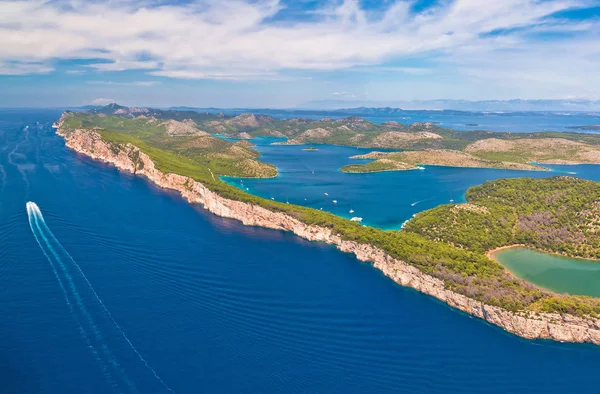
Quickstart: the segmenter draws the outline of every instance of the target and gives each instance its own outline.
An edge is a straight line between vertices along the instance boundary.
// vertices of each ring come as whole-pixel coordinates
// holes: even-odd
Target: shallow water
[[[600,347],[523,340],[454,310],[428,297],[398,286],[370,266],[327,245],[304,241],[288,233],[242,226],[239,222],[217,217],[167,191],[157,189],[144,180],[70,152],[49,127],[60,111],[0,111],[0,163],[4,175],[0,190],[0,311],[0,393],[169,393],[134,351],[133,347],[175,393],[368,393],[491,393],[524,392],[535,393],[597,393],[596,369],[600,362]],[[32,232],[25,202],[35,201],[45,222],[37,215],[40,231]],[[47,237],[39,244],[34,235]]]
[[[539,286],[558,293],[567,293],[573,295],[584,295],[596,297],[600,297],[600,261],[577,259],[569,258],[541,252],[532,249],[519,247],[501,250],[494,254],[494,258],[516,276]]]
[[[465,201],[465,193],[468,188],[490,180],[513,177],[544,177],[560,175],[569,175],[600,181],[600,165],[550,166],[553,172],[425,166],[425,170],[415,170],[388,172],[355,174],[341,172],[340,168],[348,164],[368,162],[364,160],[350,159],[351,156],[367,153],[373,149],[318,145],[318,151],[305,151],[305,145],[296,146],[272,145],[273,138],[258,138],[251,141],[257,144],[256,148],[262,155],[261,160],[278,166],[279,176],[271,179],[246,179],[224,178],[228,183],[256,195],[269,199],[321,209],[346,218],[363,217],[363,224],[388,229],[399,229],[404,221],[421,211],[452,202],[459,203]]]

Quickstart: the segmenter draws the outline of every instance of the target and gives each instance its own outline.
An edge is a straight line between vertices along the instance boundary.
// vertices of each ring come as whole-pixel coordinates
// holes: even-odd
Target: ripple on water
[[[218,392],[413,393],[597,392],[596,366],[600,364],[600,351],[595,347],[525,341],[457,312],[430,298],[396,285],[371,266],[324,244],[306,242],[288,233],[245,227],[234,221],[216,217],[148,184],[145,180],[127,175],[69,152],[52,132],[30,127],[29,139],[18,148],[36,168],[25,172],[31,184],[29,195],[18,168],[8,162],[6,156],[22,138],[22,121],[6,134],[0,109],[0,139],[9,147],[0,157],[8,178],[0,203],[0,309],[4,317],[0,326],[0,368],[9,360],[13,369],[25,374],[24,382],[35,382],[33,389],[20,385],[17,393],[105,394],[108,390],[70,315],[50,267],[32,237],[23,207],[26,198],[38,202],[52,231],[85,272],[95,290],[140,352],[178,393]],[[315,205],[328,194],[348,213],[344,196],[364,198],[374,191],[366,187],[335,193],[339,181],[326,179],[314,189],[296,185],[303,198],[314,191]],[[386,180],[383,186],[393,185],[389,200],[415,190],[387,175],[364,178]],[[479,183],[479,175],[448,171],[439,180],[450,189],[461,179]],[[137,384],[136,360],[125,357],[121,364]],[[118,341],[109,330],[104,334],[111,349],[118,349]],[[63,164],[68,171],[50,172],[42,164]],[[38,114],[41,124],[57,118],[61,113]],[[293,162],[284,179],[302,175]],[[407,206],[431,196],[408,195]],[[577,169],[591,176],[595,174],[593,167]],[[430,201],[423,201],[414,208],[424,209]],[[364,207],[352,206],[359,213]]]

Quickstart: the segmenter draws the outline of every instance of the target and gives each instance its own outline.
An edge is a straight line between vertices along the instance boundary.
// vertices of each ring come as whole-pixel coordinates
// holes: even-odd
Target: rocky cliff
[[[65,138],[68,147],[92,158],[113,164],[119,169],[144,176],[160,187],[179,191],[184,198],[191,203],[201,204],[208,210],[217,215],[238,220],[246,225],[259,226],[279,230],[289,231],[308,240],[324,242],[335,245],[341,251],[354,254],[359,261],[372,262],[374,266],[401,286],[407,286],[434,297],[455,308],[477,317],[519,336],[529,339],[549,339],[568,342],[588,342],[600,345],[600,319],[587,319],[565,314],[559,314],[524,312],[517,313],[508,311],[498,307],[486,305],[445,288],[443,281],[423,273],[416,268],[402,261],[392,258],[383,251],[370,245],[343,240],[328,229],[305,224],[283,213],[272,212],[262,207],[221,197],[207,188],[201,183],[187,177],[175,174],[166,174],[156,169],[153,161],[132,144],[116,145],[103,141],[99,134],[90,130],[77,130],[66,132],[60,129],[60,121],[56,123],[59,128],[57,133]]]

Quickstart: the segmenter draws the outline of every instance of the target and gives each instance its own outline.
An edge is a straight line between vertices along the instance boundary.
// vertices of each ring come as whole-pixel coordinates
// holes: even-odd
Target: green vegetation
[[[95,129],[102,135],[103,139],[117,144],[122,143],[131,143],[145,150],[154,152],[161,162],[166,151],[180,158],[182,163],[201,166],[205,172],[210,175],[209,168],[215,176],[223,175],[245,177],[271,177],[276,176],[277,172],[276,168],[269,164],[256,160],[260,155],[246,141],[229,142],[217,137],[204,134],[198,129],[199,135],[174,136],[167,134],[164,122],[146,118],[129,118],[100,114],[71,113],[62,124],[61,129],[65,131],[77,129]],[[174,160],[168,160],[171,164]]]
[[[430,239],[448,243],[463,249],[481,253],[499,247],[514,244],[521,244],[542,250],[574,257],[600,259],[600,183],[567,177],[555,177],[544,179],[502,179],[471,188],[467,193],[468,205],[443,205],[419,214],[405,226],[406,231],[417,233]]]
[[[144,134],[167,120],[192,123],[201,131],[236,138],[249,138],[259,136],[287,137],[290,144],[305,144],[309,143],[422,151],[427,149],[456,151],[471,154],[473,159],[488,160],[482,165],[489,167],[491,162],[525,165],[530,162],[545,162],[568,161],[580,163],[600,163],[600,135],[563,132],[522,133],[492,132],[482,130],[460,131],[444,128],[430,122],[418,122],[408,126],[394,121],[377,124],[358,117],[313,120],[302,118],[282,119],[248,113],[235,116],[187,111],[162,110],[146,108],[129,108],[112,104],[105,107],[90,111],[85,114],[93,119],[82,126],[94,125],[104,129],[127,132],[133,128]],[[493,141],[482,146],[476,144],[485,141]],[[501,163],[491,167],[505,168]],[[144,139],[143,135],[136,135],[137,138]],[[440,163],[430,162],[435,165]]]
[[[348,165],[341,168],[341,172],[352,173],[381,172],[384,171],[393,171],[414,169],[418,168],[414,165],[413,165],[398,161],[386,159],[378,159],[365,164],[360,164]]]
[[[368,172],[392,170],[402,170],[416,168],[421,165],[433,165],[463,167],[490,168],[512,169],[519,170],[547,170],[543,168],[528,164],[524,164],[512,162],[483,159],[467,153],[453,150],[439,149],[427,149],[419,151],[387,152],[373,152],[364,155],[354,156],[351,158],[360,159],[374,159],[376,160],[365,164],[350,165],[342,168],[343,172]]]
[[[575,141],[559,138],[545,138],[510,140],[502,140],[493,138],[478,141],[466,147],[466,151],[483,159],[520,163],[534,162],[547,163],[600,163],[600,148],[596,146]]]
[[[426,273],[444,281],[446,287],[474,299],[511,310],[530,310],[552,312],[566,312],[578,315],[600,315],[600,300],[587,297],[561,296],[546,292],[508,274],[501,265],[485,256],[485,251],[491,248],[516,243],[524,243],[539,248],[585,257],[600,256],[598,238],[600,223],[600,184],[563,177],[542,180],[524,179],[499,180],[470,189],[467,196],[471,203],[467,205],[445,205],[420,214],[406,225],[406,231],[386,231],[361,225],[326,212],[264,199],[244,192],[221,181],[216,175],[238,175],[245,172],[239,165],[248,159],[256,162],[257,153],[246,146],[213,140],[213,136],[189,137],[169,137],[157,126],[149,126],[141,119],[131,119],[134,123],[122,123],[117,119],[105,119],[95,114],[73,114],[64,121],[60,131],[78,128],[98,130],[103,138],[117,149],[124,143],[134,144],[152,159],[160,171],[187,176],[201,182],[222,197],[254,204],[275,212],[283,212],[307,224],[327,228],[344,239],[378,247],[394,258],[404,261]]]

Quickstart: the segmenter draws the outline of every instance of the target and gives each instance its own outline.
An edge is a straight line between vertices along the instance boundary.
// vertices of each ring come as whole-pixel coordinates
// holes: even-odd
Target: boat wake
[[[66,302],[77,323],[79,332],[95,357],[102,367],[105,377],[116,392],[139,392],[123,368],[106,340],[111,330],[116,330],[116,334],[124,340],[127,346],[150,372],[166,391],[175,392],[164,382],[132,343],[99,296],[77,263],[60,243],[48,227],[38,206],[33,202],[27,202],[26,207],[30,227],[36,240],[50,264],[61,289]]]
[[[18,152],[21,146],[29,144],[29,127],[27,126],[22,129],[25,136],[22,140],[16,143],[14,147],[10,152],[7,157],[10,164],[16,167],[26,185],[27,192],[29,192],[30,184],[25,170],[30,168],[31,164],[29,163],[19,163],[26,158],[25,154]]]

